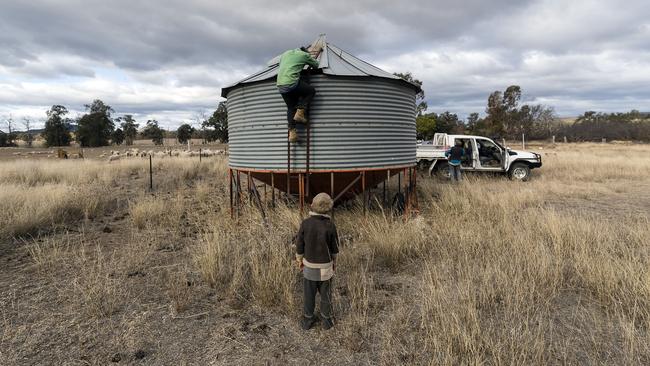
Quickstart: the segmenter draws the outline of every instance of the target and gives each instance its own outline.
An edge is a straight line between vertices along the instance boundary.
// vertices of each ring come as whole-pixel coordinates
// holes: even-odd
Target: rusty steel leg
[[[241,179],[240,172],[241,171],[237,170],[236,189],[237,187],[237,214],[239,217],[240,210],[240,206],[242,202],[242,199],[241,194],[242,196],[241,189]]]
[[[366,209],[367,211],[366,205],[367,207],[366,190],[366,176],[365,171],[362,171],[362,191],[363,207],[363,211],[364,217],[366,214]]]
[[[411,193],[409,183],[411,178],[410,177],[411,168],[404,168],[404,184],[407,186],[403,189],[406,194],[406,204],[404,208],[404,217],[408,217],[409,212],[410,208],[410,199]],[[406,181],[406,174],[409,174],[409,182]]]
[[[385,174],[389,177],[386,178],[386,199],[387,197],[389,201],[390,199],[390,169],[387,170],[389,171]],[[391,200],[389,204],[392,205],[392,201]],[[388,203],[387,201],[386,203]],[[385,206],[384,207],[385,209]]]
[[[418,171],[414,170],[413,177],[413,191],[415,208],[419,214],[419,203],[417,193],[417,172]]]
[[[275,207],[275,189],[274,178],[274,174],[275,173],[271,172],[271,203],[272,207]]]
[[[232,183],[233,185],[233,180],[232,169],[229,168],[228,172],[229,184],[229,191],[230,205],[230,209],[231,219],[234,218],[233,196],[233,189]]]
[[[398,171],[398,178],[397,176],[398,182],[398,194],[401,194],[401,171]]]
[[[251,191],[252,193],[251,184],[251,179],[250,172],[248,172],[246,173],[247,177],[247,190],[249,202],[249,205],[252,204],[253,200],[252,201],[252,196]]]

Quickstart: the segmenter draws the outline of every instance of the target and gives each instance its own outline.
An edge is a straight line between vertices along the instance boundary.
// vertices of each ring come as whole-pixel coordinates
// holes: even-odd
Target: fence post
[[[555,145],[556,141],[555,136],[554,134],[552,137],[552,144]]]
[[[149,166],[150,184],[150,190],[153,190],[153,186],[152,171],[152,157],[153,156],[149,155]]]
[[[199,152],[199,160],[201,163],[202,159],[202,150],[200,147]]]

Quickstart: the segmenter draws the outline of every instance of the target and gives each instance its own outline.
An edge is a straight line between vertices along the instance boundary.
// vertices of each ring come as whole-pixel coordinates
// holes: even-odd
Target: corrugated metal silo
[[[308,197],[322,191],[344,198],[344,189],[354,193],[376,185],[387,178],[414,166],[416,156],[415,97],[420,88],[357,58],[328,43],[322,35],[318,40],[324,47],[319,59],[320,70],[302,75],[317,89],[309,111],[309,130],[298,123],[300,141],[289,146],[287,142],[286,106],[275,85],[279,56],[270,61],[266,69],[224,89],[221,95],[227,99],[229,140],[229,167],[238,172],[243,172],[278,189],[295,193],[301,192]]]

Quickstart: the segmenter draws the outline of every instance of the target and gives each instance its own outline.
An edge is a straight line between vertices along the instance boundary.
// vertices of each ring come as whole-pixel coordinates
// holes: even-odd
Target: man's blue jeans
[[[450,177],[452,181],[462,181],[461,168],[460,164],[456,165],[449,164],[449,167]]]

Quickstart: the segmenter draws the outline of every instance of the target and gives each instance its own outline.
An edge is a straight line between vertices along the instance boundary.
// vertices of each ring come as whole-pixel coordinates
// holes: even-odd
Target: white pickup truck
[[[430,175],[436,175],[442,177],[449,177],[448,164],[445,152],[459,140],[463,143],[465,154],[461,162],[461,171],[489,172],[507,173],[511,179],[525,181],[529,180],[532,168],[538,168],[542,166],[541,155],[534,152],[518,151],[503,146],[491,139],[482,136],[460,135],[450,135],[437,132],[432,140],[423,141],[417,144],[416,157],[418,165],[421,169],[427,169]]]

